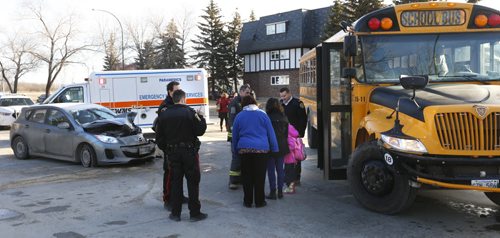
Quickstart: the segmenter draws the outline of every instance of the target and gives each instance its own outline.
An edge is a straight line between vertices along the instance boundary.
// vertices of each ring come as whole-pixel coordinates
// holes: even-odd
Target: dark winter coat
[[[275,157],[281,157],[289,153],[291,153],[290,152],[287,139],[288,135],[288,120],[284,113],[277,112],[273,112],[269,114],[268,115],[272,124],[276,137],[278,143],[279,151],[272,154]]]

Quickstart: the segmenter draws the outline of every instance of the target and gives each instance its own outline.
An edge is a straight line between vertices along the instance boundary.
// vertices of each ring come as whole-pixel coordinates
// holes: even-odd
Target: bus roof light
[[[368,27],[373,31],[378,30],[380,27],[381,22],[380,21],[378,18],[372,17],[374,18],[371,18],[368,22]]]
[[[496,14],[493,14],[488,17],[488,25],[492,27],[497,27],[500,23],[500,15]]]
[[[384,30],[388,30],[392,28],[393,24],[393,23],[392,19],[388,17],[384,17],[381,21],[381,28]]]
[[[477,27],[481,28],[485,27],[488,22],[488,18],[484,15],[482,14],[475,16],[474,22]]]

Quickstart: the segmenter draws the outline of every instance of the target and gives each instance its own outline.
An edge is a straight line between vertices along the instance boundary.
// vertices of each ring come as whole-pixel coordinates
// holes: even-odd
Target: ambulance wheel
[[[500,206],[500,193],[490,192],[485,192],[484,194],[494,203],[499,206]]]
[[[30,158],[29,157],[29,148],[23,137],[19,136],[15,137],[12,143],[12,147],[14,152],[15,157],[22,160]]]
[[[80,161],[83,167],[93,167],[97,166],[97,161],[96,154],[93,148],[88,144],[83,144],[79,146],[78,153],[77,152]]]
[[[385,214],[396,214],[410,207],[416,196],[417,189],[410,186],[408,176],[396,173],[390,170],[383,159],[383,155],[375,140],[363,144],[356,148],[349,161],[347,171],[348,179],[352,192],[354,196],[360,204],[370,210]]]
[[[314,149],[318,148],[318,141],[317,134],[318,134],[316,129],[309,123],[308,122],[307,129],[307,136],[308,144],[310,148]]]

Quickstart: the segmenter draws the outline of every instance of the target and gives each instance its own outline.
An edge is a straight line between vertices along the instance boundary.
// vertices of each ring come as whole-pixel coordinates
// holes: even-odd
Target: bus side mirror
[[[404,89],[415,90],[423,89],[427,86],[428,82],[428,76],[413,76],[401,75],[399,80],[401,85]]]
[[[356,56],[357,54],[357,37],[353,35],[348,35],[344,37],[343,51],[345,56],[347,57],[352,56]]]
[[[357,73],[356,69],[354,68],[344,68],[342,71],[342,78],[352,78],[356,77]]]

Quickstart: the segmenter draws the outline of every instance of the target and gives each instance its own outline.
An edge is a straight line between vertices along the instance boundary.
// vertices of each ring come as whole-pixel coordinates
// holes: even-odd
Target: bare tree
[[[193,17],[193,12],[186,9],[185,8],[184,14],[182,18],[177,20],[177,24],[179,31],[181,48],[185,55],[186,56],[187,56],[189,52],[188,52],[186,44],[187,43],[189,42],[189,37],[191,32],[194,27],[193,23],[196,22]]]
[[[195,26],[196,20],[193,16],[193,12],[184,8],[184,14],[180,17],[176,18],[175,22],[178,30],[179,31],[180,41],[181,48],[184,53],[185,61],[189,59],[185,57],[192,51],[188,50],[191,48],[187,44],[191,42],[190,39],[189,40],[192,30]],[[166,32],[167,27],[169,23],[164,17],[160,17],[152,20],[151,23],[153,27],[155,34],[155,39],[160,39],[162,35]]]
[[[20,37],[17,33],[14,37],[9,37],[5,43],[2,47],[3,51],[1,54],[0,63],[0,68],[2,79],[8,85],[10,93],[17,93],[18,82],[22,76],[31,71],[35,70],[38,66],[39,60],[30,53],[35,47],[32,41],[31,42],[27,36]]]
[[[73,63],[70,59],[80,52],[89,49],[90,45],[81,45],[84,43],[81,43],[75,46],[74,43],[76,40],[76,30],[72,15],[60,18],[54,25],[51,25],[42,13],[41,7],[28,6],[35,19],[39,23],[40,29],[37,33],[43,41],[37,49],[30,52],[30,53],[43,62],[47,64],[47,81],[45,91],[46,95],[48,95],[51,87],[63,68],[67,65]]]
[[[149,54],[147,49],[151,48],[158,36],[157,31],[162,24],[162,19],[158,23],[152,20],[150,25],[144,21],[141,21],[141,24],[137,23],[127,22],[126,25],[127,31],[132,39],[133,43],[132,49],[136,52],[137,56],[135,60],[136,67],[140,69],[148,69],[155,60],[150,57],[154,57],[154,55]],[[153,25],[155,33],[151,33],[151,25]]]

